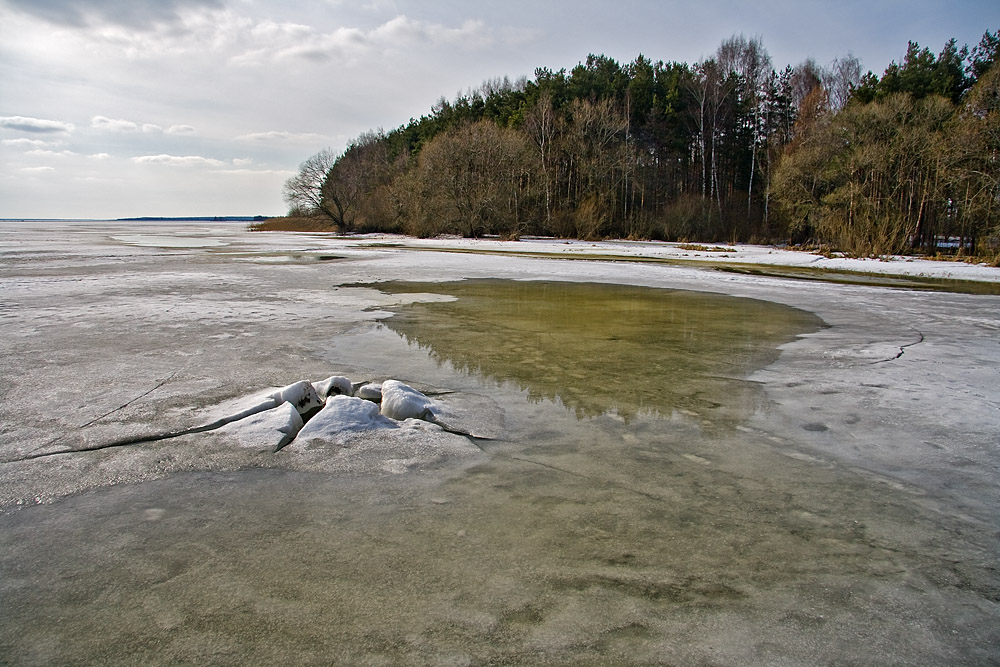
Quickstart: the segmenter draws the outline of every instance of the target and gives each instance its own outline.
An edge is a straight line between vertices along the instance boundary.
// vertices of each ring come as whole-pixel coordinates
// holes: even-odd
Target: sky
[[[532,77],[537,67],[570,69],[591,54],[605,54],[625,65],[641,53],[649,59],[694,63],[712,54],[723,40],[735,34],[761,38],[777,69],[812,57],[821,65],[851,53],[877,74],[904,56],[909,39],[937,53],[950,37],[974,46],[986,31],[1000,29],[1000,4],[992,0],[840,0],[681,1],[677,0],[506,0],[502,2],[435,0],[0,0],[0,218],[105,218],[157,216],[277,215],[286,212],[281,186],[307,157],[327,147],[341,152],[352,138],[375,128],[392,129],[425,114],[440,97],[449,99],[494,77]]]

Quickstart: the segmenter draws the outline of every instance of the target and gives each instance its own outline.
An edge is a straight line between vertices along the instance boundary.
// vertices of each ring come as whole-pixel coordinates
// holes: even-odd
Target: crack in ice
[[[0,461],[0,463],[15,463],[68,454],[92,452],[154,442],[218,430],[225,426],[276,410],[287,404],[291,416],[278,431],[284,435],[269,451],[275,454],[295,440],[308,422],[337,398],[350,398],[376,406],[368,410],[392,426],[411,418],[434,424],[446,432],[465,437],[475,446],[481,450],[478,440],[493,440],[450,425],[435,415],[435,402],[425,394],[397,380],[387,380],[381,384],[367,382],[353,383],[344,376],[332,376],[320,382],[299,381],[260,397],[256,403],[238,412],[200,426],[48,452],[38,452],[38,449],[57,443],[63,436],[36,448],[24,456]],[[178,373],[179,369],[150,389],[120,406],[89,421],[79,428],[85,428],[152,393],[167,383]],[[358,410],[345,413],[345,419],[360,419],[355,426],[362,428],[378,428],[371,420],[361,419]],[[446,395],[453,391],[431,392],[431,395]]]

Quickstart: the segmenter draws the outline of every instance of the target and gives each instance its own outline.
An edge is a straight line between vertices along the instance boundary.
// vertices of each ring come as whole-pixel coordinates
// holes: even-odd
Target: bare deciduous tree
[[[732,72],[738,76],[738,91],[741,104],[747,111],[746,120],[749,138],[751,162],[749,171],[747,199],[747,216],[750,217],[752,205],[754,178],[758,167],[757,162],[758,151],[764,142],[763,116],[766,97],[766,88],[772,68],[771,60],[759,36],[748,40],[742,34],[724,41],[717,51],[717,59],[723,72]]]
[[[475,237],[490,233],[497,233],[510,237],[517,237],[524,178],[532,163],[527,140],[521,132],[510,128],[502,128],[489,121],[479,121],[454,128],[436,137],[423,148],[419,157],[417,183],[425,203],[420,214],[431,219],[416,222],[421,229],[433,230],[437,228],[462,229],[467,236]]]
[[[718,174],[719,158],[717,149],[724,118],[732,94],[735,89],[736,79],[723,69],[715,58],[709,58],[695,65],[694,72],[689,91],[695,103],[692,108],[694,113],[697,130],[697,144],[701,165],[701,186],[703,199],[716,199],[721,211],[721,197]]]
[[[796,109],[800,109],[803,103],[815,89],[822,86],[823,71],[813,58],[808,58],[793,69],[791,81],[792,102]]]
[[[324,196],[324,192],[329,173],[337,159],[336,155],[331,149],[326,148],[307,159],[300,165],[298,174],[285,182],[283,190],[283,197],[293,211],[298,211],[310,215],[324,215],[337,225],[339,216],[329,207],[329,200]]]
[[[554,140],[558,130],[558,118],[553,107],[552,96],[548,91],[543,91],[539,97],[538,101],[528,112],[524,121],[524,129],[538,153],[543,184],[545,207],[545,220],[548,225],[551,221],[552,203],[550,171],[549,167]]]
[[[861,79],[862,71],[860,60],[849,53],[845,56],[834,60],[827,69],[822,72],[822,82],[828,93],[830,106],[835,112],[844,108],[851,97],[855,88],[859,85]]]

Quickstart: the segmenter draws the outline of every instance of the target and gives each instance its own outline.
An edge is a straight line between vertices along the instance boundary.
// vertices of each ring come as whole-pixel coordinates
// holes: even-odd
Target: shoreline
[[[493,253],[526,256],[644,261],[656,261],[698,264],[744,265],[889,276],[1000,283],[1000,267],[954,261],[904,256],[892,256],[884,259],[836,257],[831,258],[811,252],[765,245],[743,244],[694,244],[673,242],[617,240],[589,241],[528,237],[515,241],[492,239],[470,239],[458,237],[438,237],[426,239],[396,235],[375,234],[337,237],[345,245],[400,247],[413,249]]]

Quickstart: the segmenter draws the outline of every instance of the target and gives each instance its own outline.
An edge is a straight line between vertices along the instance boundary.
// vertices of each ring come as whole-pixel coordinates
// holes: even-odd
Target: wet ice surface
[[[453,434],[428,458],[419,428],[395,446],[377,439],[352,446],[317,446],[271,455],[217,431],[132,447],[0,464],[0,660],[20,664],[312,663],[377,664],[996,664],[998,656],[998,392],[1000,301],[996,297],[922,293],[705,273],[692,268],[447,255],[354,247],[318,235],[246,234],[235,226],[162,228],[89,224],[0,228],[1,459],[199,425],[220,406],[295,381],[343,374],[356,381],[396,377],[465,398],[468,414],[504,414],[486,425],[504,434],[477,447]],[[387,280],[454,280],[466,277],[610,282],[714,292],[790,305],[818,314],[828,326],[782,346],[781,356],[746,379],[724,377],[726,419],[687,404],[674,411],[593,413],[562,409],[566,397],[533,396],[513,377],[501,382],[459,372],[452,358],[408,343],[377,320],[413,301],[448,303],[438,294],[392,294],[347,284]],[[110,237],[133,234],[182,239],[161,247],[123,245]],[[182,238],[218,238],[219,246],[185,246]]]

